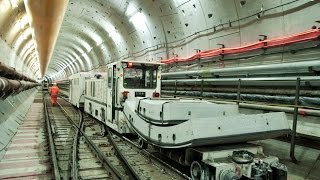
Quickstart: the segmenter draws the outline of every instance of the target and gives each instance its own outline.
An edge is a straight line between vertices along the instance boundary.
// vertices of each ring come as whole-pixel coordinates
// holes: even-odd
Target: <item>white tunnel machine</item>
[[[162,99],[140,98],[135,101],[126,101],[124,105],[124,112],[132,129],[144,140],[154,145],[165,148],[172,148],[191,147],[205,145],[211,145],[244,142],[271,138],[286,134],[290,132],[289,124],[286,118],[285,113],[281,112],[247,115],[239,113],[237,105],[225,105],[217,104],[205,101],[196,100]]]
[[[85,82],[85,111],[92,116],[101,121],[116,131],[123,134],[128,133],[132,133],[127,124],[122,111],[124,101],[134,100],[137,97],[159,97],[160,95],[161,63],[143,62],[133,61],[135,62],[127,61],[118,61],[107,65],[107,73],[98,73],[101,77],[88,78]]]

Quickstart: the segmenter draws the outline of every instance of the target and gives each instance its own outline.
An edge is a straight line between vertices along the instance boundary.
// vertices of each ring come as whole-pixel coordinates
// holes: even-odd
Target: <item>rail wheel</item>
[[[204,178],[204,167],[197,161],[193,161],[190,167],[190,173],[193,180],[203,180]]]
[[[147,149],[148,145],[140,136],[138,140],[139,146],[141,149]]]

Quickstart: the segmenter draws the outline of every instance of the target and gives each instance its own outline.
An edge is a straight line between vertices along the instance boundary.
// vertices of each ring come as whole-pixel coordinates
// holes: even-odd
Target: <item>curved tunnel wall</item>
[[[124,59],[157,61],[177,56],[182,57],[193,54],[199,49],[203,51],[220,47],[218,44],[223,44],[227,47],[236,47],[245,45],[259,40],[259,35],[266,35],[270,38],[284,36],[310,29],[319,20],[317,15],[320,9],[320,0],[281,0],[277,1],[269,0],[170,0],[159,1],[155,0],[110,1],[98,0],[88,1],[80,0],[70,0],[49,66],[47,74],[54,79],[65,79],[71,74],[81,71],[96,71],[103,70],[106,63]],[[25,15],[25,9],[22,1],[17,0],[17,8],[8,1],[1,1],[0,22],[1,27],[6,27],[0,29],[1,37],[0,41],[1,51],[12,52],[0,54],[1,61],[5,61],[6,64],[16,67],[20,71],[32,77],[39,77],[39,70],[37,59],[37,53],[28,26],[24,19]]]

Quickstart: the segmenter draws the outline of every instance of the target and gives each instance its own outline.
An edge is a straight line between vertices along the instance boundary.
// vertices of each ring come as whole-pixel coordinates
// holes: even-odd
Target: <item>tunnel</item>
[[[292,134],[262,143],[266,150],[280,156],[285,160],[298,158],[299,164],[288,164],[290,179],[315,179],[319,177],[320,121],[320,76],[320,16],[320,0],[148,0],[0,0],[0,178],[6,178],[5,171],[12,170],[1,163],[7,156],[6,152],[9,146],[16,141],[15,137],[30,108],[39,114],[41,107],[33,104],[43,102],[42,95],[43,87],[57,83],[62,93],[72,96],[69,91],[70,77],[78,73],[99,74],[108,73],[108,65],[117,62],[132,62],[161,63],[161,89],[156,96],[171,98],[191,98],[238,105],[241,113],[247,114],[277,112],[284,112],[294,133],[293,137],[300,140],[296,152],[296,158],[292,153]],[[103,114],[108,113],[103,109]]]

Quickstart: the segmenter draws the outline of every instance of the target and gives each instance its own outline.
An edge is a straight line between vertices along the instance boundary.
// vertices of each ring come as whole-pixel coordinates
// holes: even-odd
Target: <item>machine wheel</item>
[[[140,136],[138,140],[139,146],[141,149],[147,149],[148,145]]]
[[[234,151],[231,157],[233,162],[237,163],[238,164],[249,164],[253,162],[254,158],[254,154],[246,150],[240,150],[238,151]]]
[[[107,129],[106,125],[102,124],[100,126],[99,124],[101,131],[101,135],[106,136],[108,135],[107,131],[106,127]]]
[[[190,167],[190,173],[193,180],[200,180],[204,179],[204,170],[202,165],[197,161],[193,161]]]

